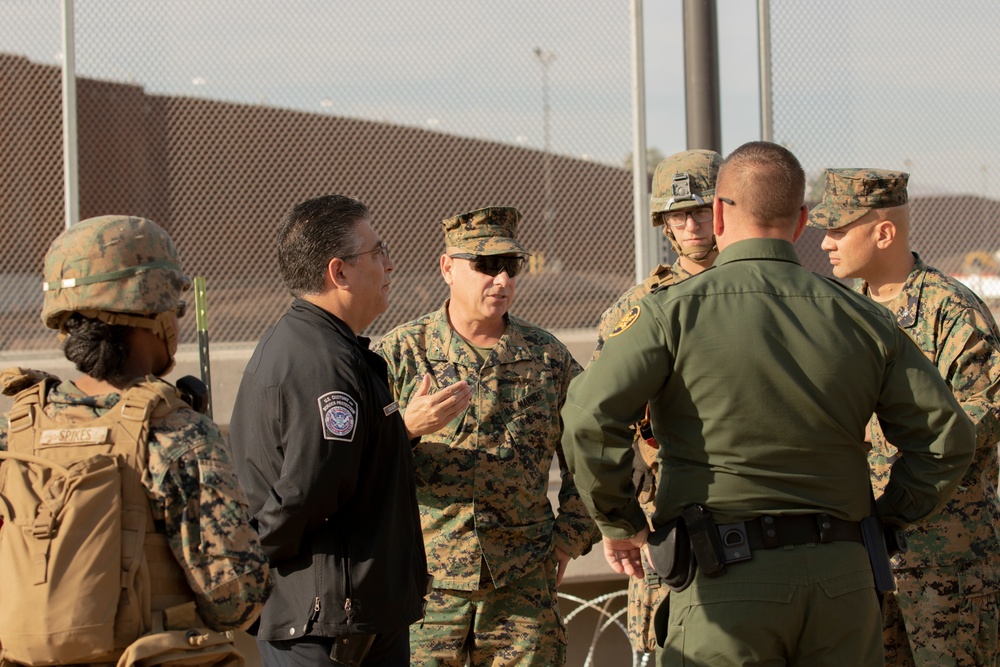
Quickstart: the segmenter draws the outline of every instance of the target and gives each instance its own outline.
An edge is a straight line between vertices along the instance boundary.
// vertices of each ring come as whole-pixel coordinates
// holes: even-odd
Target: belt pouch
[[[672,591],[681,591],[686,589],[694,578],[695,562],[691,552],[691,544],[683,519],[677,518],[651,533],[647,541],[649,558],[654,569]]]

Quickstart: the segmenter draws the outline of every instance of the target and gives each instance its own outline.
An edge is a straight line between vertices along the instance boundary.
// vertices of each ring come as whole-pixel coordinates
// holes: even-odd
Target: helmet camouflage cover
[[[127,216],[103,216],[78,222],[60,234],[51,244],[45,258],[44,271],[42,320],[47,327],[59,330],[69,315],[76,312],[121,313],[142,316],[153,316],[178,308],[183,292],[191,287],[190,279],[182,270],[177,251],[168,234],[157,224],[144,218]]]
[[[711,204],[714,199],[717,175],[723,161],[723,157],[714,151],[698,149],[680,152],[662,160],[657,166],[653,178],[650,206],[651,223],[655,226],[663,225],[663,217],[659,214],[669,211],[685,210]]]

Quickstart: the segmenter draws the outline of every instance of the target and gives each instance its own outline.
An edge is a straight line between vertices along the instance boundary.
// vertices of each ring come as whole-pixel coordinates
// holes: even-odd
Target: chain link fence
[[[440,219],[486,205],[515,205],[525,214],[520,236],[534,254],[527,274],[519,281],[516,314],[553,330],[592,329],[604,309],[633,281],[629,2],[513,1],[492,5],[462,1],[336,3],[300,0],[291,3],[92,0],[75,4],[81,218],[112,213],[142,215],[163,224],[176,241],[188,273],[207,277],[212,343],[254,343],[290,302],[276,273],[275,240],[281,217],[294,203],[331,191],[359,196],[372,206],[376,230],[389,241],[396,267],[389,309],[367,331],[373,335],[442,305],[447,293],[436,264],[443,245]],[[996,308],[1000,301],[1000,130],[991,120],[1000,95],[992,83],[1000,69],[1000,47],[990,31],[1000,18],[1000,6],[983,0],[969,0],[954,12],[926,0],[819,3],[770,0],[773,139],[792,149],[808,171],[810,203],[819,201],[823,167],[882,167],[910,172],[914,245],[925,261],[959,277]],[[60,0],[0,0],[0,235],[0,358],[11,361],[58,345],[39,320],[42,256],[63,225]],[[648,97],[680,94],[679,0],[674,0],[671,31],[645,33],[651,49],[672,45],[671,56],[647,56]],[[830,273],[818,231],[808,229],[796,247],[808,269]],[[754,24],[725,27],[720,60]],[[742,81],[722,79],[723,86],[744,91],[732,104],[754,115]],[[682,136],[684,122],[673,115],[649,118]],[[720,28],[739,5],[738,0],[720,0]],[[195,341],[193,317],[187,319],[181,343]],[[617,610],[593,627],[616,629]]]
[[[822,197],[824,167],[876,167],[908,172],[913,246],[925,261],[962,280],[998,312],[1000,289],[1000,129],[994,121],[1000,95],[994,83],[1000,70],[1000,45],[992,32],[1000,17],[1000,5],[984,0],[969,0],[957,11],[942,11],[941,5],[927,0],[890,0],[876,3],[854,0],[831,3],[803,3],[790,0],[770,0],[774,140],[789,147],[801,160],[811,181],[807,197],[814,203]],[[818,249],[823,234],[809,228],[797,245],[801,257],[818,270],[829,271],[825,255]]]
[[[633,280],[631,171],[624,166],[631,150],[629,3],[596,3],[583,13],[570,1],[539,3],[522,0],[496,5],[449,0],[403,3],[132,2],[118,1],[75,3],[81,218],[111,213],[137,214],[157,221],[171,232],[189,274],[206,276],[213,341],[255,341],[289,303],[276,271],[275,238],[282,214],[302,199],[334,191],[361,197],[372,207],[376,229],[390,242],[396,270],[390,308],[368,329],[373,335],[442,305],[447,293],[436,264],[444,243],[439,220],[486,205],[514,205],[525,215],[520,234],[533,255],[528,276],[521,281],[515,313],[551,329],[594,327],[601,312]],[[55,338],[38,323],[42,256],[49,242],[63,227],[59,1],[4,2],[0,33],[0,118],[7,129],[0,137],[0,157],[12,178],[0,181],[0,227],[7,242],[0,251],[0,350],[32,350],[53,347]],[[193,321],[185,323],[181,342],[194,341]]]

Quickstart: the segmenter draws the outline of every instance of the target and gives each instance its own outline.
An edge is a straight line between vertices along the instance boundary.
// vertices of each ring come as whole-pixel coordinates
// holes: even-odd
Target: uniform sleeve
[[[595,522],[591,517],[576,487],[573,476],[565,466],[565,459],[561,442],[557,442],[557,455],[560,460],[561,483],[558,495],[558,505],[553,533],[555,545],[574,558],[578,557],[589,552],[592,545],[600,540],[600,533]],[[560,410],[564,405],[570,381],[581,373],[583,368],[570,356],[563,383],[560,389]]]
[[[607,340],[599,358],[571,383],[562,415],[564,423],[563,448],[582,500],[596,521],[603,534],[614,539],[626,539],[646,526],[646,520],[637,500],[632,482],[633,451],[632,446],[633,433],[629,426],[643,417],[646,403],[670,376],[672,362],[664,341],[664,333],[645,299],[630,310],[637,318],[619,333]]]
[[[593,363],[600,355],[605,343],[620,320],[629,310],[633,302],[637,300],[637,294],[642,284],[631,288],[625,292],[602,314],[599,322],[597,343],[589,363]]]
[[[984,316],[972,308],[966,310],[951,325],[941,338],[943,342],[938,348],[935,361],[938,369],[947,382],[963,410],[975,427],[977,448],[994,447],[1000,439],[1000,406],[997,401],[1000,396],[1000,342]]]
[[[261,543],[271,563],[277,563],[300,554],[308,531],[335,516],[340,508],[354,496],[364,448],[371,425],[366,422],[368,400],[363,394],[364,384],[339,364],[315,369],[313,376],[282,383],[277,392],[282,458],[280,471],[261,507],[254,516]]]
[[[885,489],[877,503],[880,516],[906,523],[915,522],[931,514],[945,502],[954,490],[971,462],[975,447],[975,430],[941,376],[916,345],[902,330],[896,329],[896,345],[890,354],[886,375],[876,413],[885,436],[899,451],[900,455],[893,463]]]
[[[194,593],[199,613],[208,626],[216,630],[245,629],[258,617],[270,591],[269,566],[249,520],[246,497],[238,482],[233,466],[218,429],[211,421],[188,413],[193,419],[184,419],[182,413],[176,413],[152,431],[149,468],[150,478],[147,487],[162,512],[168,542]]]

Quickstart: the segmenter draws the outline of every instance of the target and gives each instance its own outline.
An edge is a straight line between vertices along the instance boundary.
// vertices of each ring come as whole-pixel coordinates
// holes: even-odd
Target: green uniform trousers
[[[699,570],[689,589],[672,593],[656,612],[655,624],[662,650],[656,654],[659,667],[701,666],[712,667],[742,666],[747,667],[883,667],[883,655],[880,612],[867,554],[861,543],[835,542],[754,551],[752,560],[728,565],[725,575],[708,579]]]

